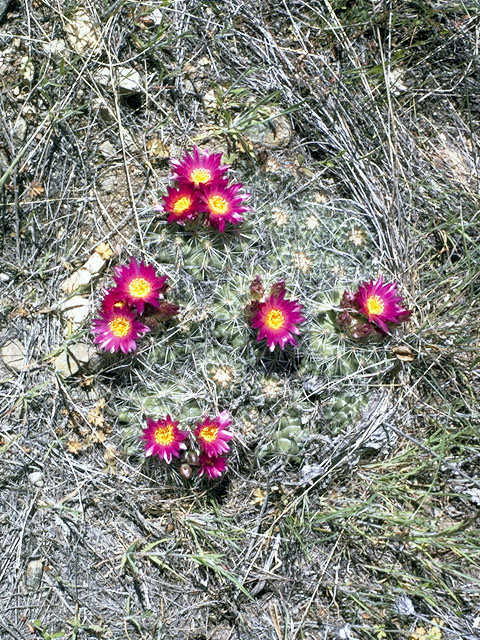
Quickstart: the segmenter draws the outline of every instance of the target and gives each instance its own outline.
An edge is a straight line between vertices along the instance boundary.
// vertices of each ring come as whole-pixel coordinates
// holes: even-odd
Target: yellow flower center
[[[143,298],[150,294],[152,289],[151,285],[148,281],[143,278],[135,278],[131,280],[128,286],[128,290],[130,295],[135,298]]]
[[[265,323],[269,329],[277,330],[283,327],[285,323],[285,317],[282,311],[278,309],[273,309],[267,313],[265,320]]]
[[[174,424],[168,424],[165,426],[161,426],[156,429],[154,433],[154,439],[156,443],[165,446],[170,445],[175,439],[174,428]]]
[[[383,313],[385,305],[381,298],[377,295],[367,297],[366,306],[367,310],[370,315],[378,315]]]
[[[123,338],[130,332],[131,326],[131,322],[127,317],[118,316],[109,322],[109,327],[111,331],[115,337]]]
[[[201,168],[197,168],[192,171],[190,175],[190,180],[196,184],[204,184],[211,180],[212,175],[208,169]]]
[[[192,199],[188,196],[184,196],[179,198],[174,202],[173,209],[174,214],[179,215],[183,213],[185,211],[190,207],[192,203]]]
[[[223,215],[227,213],[229,208],[229,204],[226,199],[219,195],[212,195],[208,200],[208,205],[211,212],[215,215]]]
[[[208,442],[211,442],[215,440],[217,436],[219,429],[219,428],[214,425],[209,424],[203,427],[199,433],[199,437]]]

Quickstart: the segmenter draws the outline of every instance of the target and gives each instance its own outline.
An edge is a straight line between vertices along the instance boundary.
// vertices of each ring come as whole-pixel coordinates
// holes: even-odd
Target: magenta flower
[[[117,284],[115,292],[130,304],[136,307],[138,313],[142,314],[147,303],[158,308],[160,298],[166,290],[165,284],[168,276],[158,277],[153,267],[142,262],[139,263],[132,257],[128,266],[118,266],[114,268],[115,274],[114,278]]]
[[[184,224],[186,220],[194,219],[198,212],[198,193],[188,184],[181,184],[179,188],[171,187],[167,187],[167,193],[163,198],[163,207],[161,207],[164,211],[170,214],[167,220],[169,223],[174,222]]]
[[[301,304],[294,300],[285,299],[285,290],[281,286],[277,292],[270,295],[266,301],[259,303],[258,311],[251,321],[252,327],[258,329],[257,342],[265,338],[269,348],[272,352],[277,344],[283,349],[288,342],[296,347],[296,341],[292,334],[299,334],[300,332],[297,325],[305,321],[302,312],[303,308]]]
[[[200,447],[207,456],[214,457],[229,451],[229,445],[226,443],[233,438],[233,433],[226,429],[232,424],[232,420],[227,411],[222,411],[218,416],[212,419],[208,417],[204,419],[202,423],[198,424],[194,434],[198,438]]]
[[[126,307],[125,297],[116,289],[111,289],[106,291],[102,300],[101,305],[102,311],[110,312],[114,310]]]
[[[198,474],[200,477],[204,474],[210,479],[215,479],[221,476],[227,470],[227,462],[224,457],[210,456],[205,453],[201,453],[198,462],[199,463]]]
[[[383,333],[390,333],[387,323],[398,324],[407,320],[411,316],[412,312],[403,307],[403,298],[397,292],[397,283],[384,284],[382,276],[380,276],[375,284],[373,281],[362,283],[358,289],[354,296],[354,308],[361,314],[367,317],[368,321],[378,326]]]
[[[224,232],[226,222],[237,224],[243,221],[242,214],[250,209],[243,205],[243,200],[250,196],[246,194],[237,195],[239,190],[243,187],[241,183],[228,186],[225,180],[221,180],[206,189],[200,197],[201,199],[200,210],[207,212],[209,223],[221,232]]]
[[[93,319],[91,331],[96,335],[94,342],[103,349],[113,353],[120,349],[125,354],[136,349],[136,340],[150,329],[136,319],[136,315],[135,311],[125,306],[120,308],[113,307],[110,311],[100,311],[100,318]]]
[[[220,164],[222,153],[211,154],[206,150],[200,155],[198,147],[194,146],[192,154],[185,154],[181,160],[172,160],[171,164],[175,172],[172,177],[182,183],[188,183],[197,188],[209,186],[220,180],[228,169],[228,166],[221,166]]]
[[[183,442],[188,436],[188,432],[182,431],[178,429],[178,422],[172,420],[171,416],[167,416],[166,418],[155,421],[151,419],[147,419],[147,426],[143,430],[142,438],[144,442],[146,456],[155,455],[169,463],[170,463],[173,457],[180,457],[180,451],[187,448]]]

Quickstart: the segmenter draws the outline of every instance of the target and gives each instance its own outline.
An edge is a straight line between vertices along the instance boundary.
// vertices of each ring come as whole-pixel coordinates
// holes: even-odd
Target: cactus
[[[240,228],[235,228],[220,234],[215,230],[206,225],[200,219],[187,223],[185,227],[177,225],[156,226],[151,229],[148,237],[153,251],[156,256],[158,262],[173,265],[178,269],[184,269],[188,275],[204,280],[217,278],[231,273],[236,265],[242,268],[245,255],[249,253],[251,246],[257,242],[256,233],[246,223]]]
[[[279,422],[278,429],[274,433],[269,436],[268,440],[257,449],[257,455],[261,461],[271,455],[287,455],[288,459],[294,462],[299,462],[302,456],[301,454],[308,436],[307,432],[301,423],[301,419],[296,411],[283,417]]]
[[[228,282],[216,288],[211,308],[214,321],[214,334],[221,344],[228,344],[234,349],[242,349],[251,342],[251,330],[245,314],[245,307],[250,302],[249,289],[250,283],[253,278],[253,274],[249,272],[245,274],[233,274]]]
[[[353,340],[339,325],[337,321],[340,302],[344,290],[335,290],[321,296],[315,307],[316,315],[309,324],[306,354],[302,362],[301,369],[302,374],[310,374],[323,375],[329,378],[351,377],[357,371],[372,377],[385,369],[382,359],[383,346],[370,343],[363,344]]]
[[[327,422],[329,431],[333,434],[336,434],[345,428],[349,428],[357,422],[360,416],[362,411],[367,405],[370,396],[366,393],[353,395],[346,393],[335,393],[328,401],[324,413],[324,417]]]
[[[127,425],[125,432],[148,415],[155,418],[170,414],[190,426],[213,407],[230,410],[243,439],[254,447],[261,460],[278,455],[295,464],[300,461],[310,431],[316,431],[320,422],[310,419],[322,404],[328,431],[352,427],[366,401],[365,382],[385,365],[385,352],[381,345],[362,344],[354,341],[336,324],[342,293],[369,272],[360,268],[363,263],[370,262],[371,232],[349,202],[330,202],[321,196],[309,195],[291,204],[289,177],[279,175],[274,191],[256,175],[258,201],[270,203],[245,215],[245,222],[237,226],[227,225],[224,234],[206,224],[202,216],[181,226],[156,220],[148,230],[146,249],[169,275],[172,286],[169,296],[180,308],[177,316],[146,338],[140,358],[148,368],[134,367],[139,385],[122,400],[121,417]],[[274,283],[285,279],[288,295],[302,302],[307,321],[301,325],[297,348],[270,353],[264,344],[258,342],[245,309],[251,300],[250,284],[257,274],[261,278],[266,296]],[[316,383],[309,390],[307,383],[312,376]],[[347,382],[350,389],[344,394],[341,389]],[[256,184],[248,184],[249,190],[256,191]]]

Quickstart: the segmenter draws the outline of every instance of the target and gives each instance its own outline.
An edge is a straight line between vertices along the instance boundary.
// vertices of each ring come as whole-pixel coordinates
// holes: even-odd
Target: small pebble
[[[69,346],[67,350],[60,353],[53,362],[53,365],[56,371],[66,377],[71,376],[76,374],[82,366],[90,365],[89,366],[94,368],[94,359],[96,354],[96,350],[92,344],[80,342]]]
[[[36,471],[29,474],[28,478],[31,484],[39,488],[43,487],[44,485],[44,479],[43,481],[44,476],[43,472],[39,471]]]
[[[395,612],[401,615],[406,616],[410,616],[415,615],[415,609],[413,603],[409,597],[405,595],[400,595],[396,600],[393,608]]]
[[[28,590],[37,590],[40,586],[42,578],[43,572],[43,561],[39,560],[33,560],[28,563],[26,570],[25,579],[25,584]]]
[[[0,349],[0,357],[6,366],[13,370],[18,372],[22,370],[27,363],[25,361],[25,353],[23,343],[16,339],[14,339],[3,345]]]

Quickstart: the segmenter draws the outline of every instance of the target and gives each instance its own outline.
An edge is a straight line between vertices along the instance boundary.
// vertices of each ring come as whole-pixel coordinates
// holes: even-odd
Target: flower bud
[[[340,304],[340,307],[346,309],[352,308],[356,308],[355,297],[353,293],[346,291],[343,294]]]
[[[250,294],[252,300],[261,300],[264,296],[264,287],[261,278],[258,274],[252,281],[250,285]]]
[[[189,465],[195,466],[198,465],[198,456],[196,452],[191,450],[188,450],[185,454],[185,462]]]
[[[339,327],[343,328],[347,328],[351,324],[352,320],[350,314],[346,311],[344,311],[338,315],[337,319],[337,323]]]
[[[371,323],[366,322],[364,323],[359,323],[354,326],[352,330],[351,334],[354,339],[362,339],[368,336],[372,331],[374,327]]]
[[[179,310],[178,306],[172,303],[165,301],[160,301],[157,310],[156,314],[159,318],[163,319],[167,319],[174,316],[178,314]]]
[[[283,295],[286,291],[285,281],[281,280],[283,281],[277,281],[279,282],[273,284],[270,291],[270,296],[274,296],[277,297],[283,293]]]
[[[179,468],[180,475],[184,478],[184,479],[189,480],[192,474],[192,469],[190,465],[186,463],[182,463]]]
[[[260,307],[260,302],[256,300],[253,300],[253,301],[246,305],[244,311],[245,318],[248,322],[249,321],[256,315]]]

